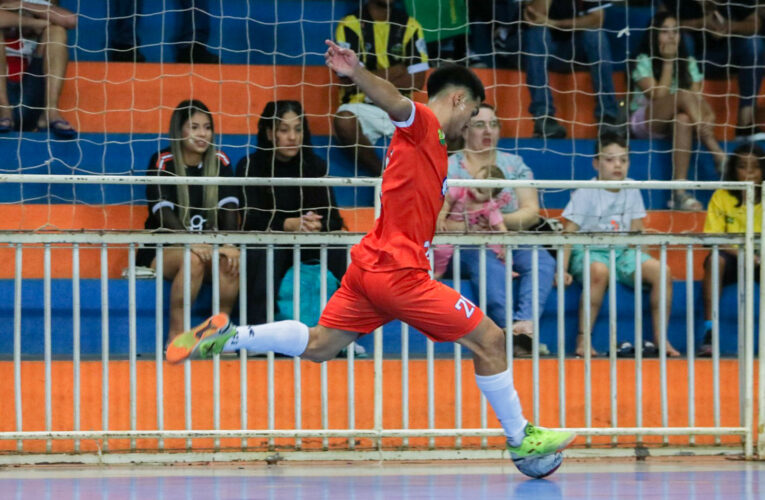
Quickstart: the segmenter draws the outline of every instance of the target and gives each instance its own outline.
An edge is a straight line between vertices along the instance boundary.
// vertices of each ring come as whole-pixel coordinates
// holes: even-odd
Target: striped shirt
[[[428,69],[427,49],[422,27],[414,18],[397,9],[390,9],[389,21],[374,21],[371,17],[367,5],[363,6],[360,19],[356,14],[349,14],[341,20],[336,30],[336,41],[341,47],[350,48],[358,54],[360,60],[369,71],[388,68],[400,64],[405,65],[409,74],[419,73]],[[340,88],[340,103],[356,103],[365,102],[365,94],[355,87]],[[401,93],[411,98],[411,91],[407,89]]]

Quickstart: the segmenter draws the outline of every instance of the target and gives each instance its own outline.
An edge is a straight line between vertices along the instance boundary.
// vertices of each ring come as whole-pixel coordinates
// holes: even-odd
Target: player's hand
[[[325,54],[325,63],[341,77],[345,77],[352,78],[356,70],[361,68],[358,57],[354,51],[350,49],[341,47],[330,40],[324,40],[328,48]]]
[[[567,272],[564,273],[563,282],[563,286],[568,286],[573,282],[573,278],[571,274]],[[556,287],[561,285],[558,281],[558,276],[556,272],[555,277],[555,283]]]

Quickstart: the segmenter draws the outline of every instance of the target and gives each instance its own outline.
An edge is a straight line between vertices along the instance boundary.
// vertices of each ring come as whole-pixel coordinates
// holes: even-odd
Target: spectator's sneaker
[[[221,352],[227,340],[236,333],[236,327],[230,322],[227,314],[222,313],[211,317],[201,324],[175,337],[168,347],[166,353],[166,360],[171,363],[178,363],[190,358],[208,358]]]
[[[535,138],[543,138],[547,139],[562,138],[566,138],[566,129],[556,120],[552,117],[539,117],[534,120],[534,127],[533,134]]]
[[[697,352],[697,357],[712,357],[713,352],[712,343],[712,334],[711,330],[706,332],[701,345]]]
[[[530,457],[541,457],[553,454],[562,451],[569,446],[576,436],[574,433],[566,431],[557,431],[541,427],[536,427],[529,423],[525,429],[525,437],[519,446],[513,447],[508,443],[507,448],[513,461]]]

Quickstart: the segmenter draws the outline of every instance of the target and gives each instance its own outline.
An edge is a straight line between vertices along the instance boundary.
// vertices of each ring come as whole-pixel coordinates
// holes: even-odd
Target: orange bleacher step
[[[266,102],[275,99],[297,99],[304,104],[314,134],[329,135],[331,130],[331,115],[337,107],[337,86],[331,86],[330,70],[322,66],[195,65],[146,63],[136,65],[129,63],[74,62],[69,64],[61,101],[65,116],[82,132],[141,133],[161,134],[167,132],[171,112],[181,100],[195,98],[204,101],[215,114],[216,133],[257,135],[257,120]],[[533,123],[528,111],[529,99],[524,73],[517,70],[476,69],[487,88],[487,100],[496,106],[503,121],[502,137],[532,137]],[[597,131],[593,124],[595,100],[588,72],[577,72],[572,74],[550,73],[549,81],[558,111],[557,115],[573,137],[594,138]],[[732,138],[737,108],[737,81],[705,81],[704,90],[721,125],[717,127],[718,138]],[[623,96],[627,88],[624,72],[614,74],[616,92]],[[416,100],[425,101],[425,94],[417,91]]]

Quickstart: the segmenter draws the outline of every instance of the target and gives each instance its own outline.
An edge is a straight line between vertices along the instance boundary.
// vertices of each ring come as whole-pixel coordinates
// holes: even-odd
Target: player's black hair
[[[443,65],[432,72],[427,82],[427,92],[429,97],[433,97],[446,88],[450,86],[461,87],[467,89],[471,94],[473,98],[483,102],[485,99],[485,93],[483,84],[474,72],[463,66],[451,64]]]
[[[743,157],[751,155],[758,159],[757,164],[760,170],[765,174],[765,150],[758,144],[751,142],[738,145],[729,156],[723,178],[724,181],[738,181],[739,179],[736,171],[742,161]],[[737,189],[727,190],[732,196],[736,198],[737,202],[736,206],[741,205],[743,197],[743,190]],[[756,200],[761,200],[761,185],[755,185],[756,195]]]
[[[600,135],[595,143],[595,156],[597,157],[604,148],[612,144],[616,144],[621,147],[628,150],[627,140],[625,135],[618,133],[611,132],[607,132]]]

